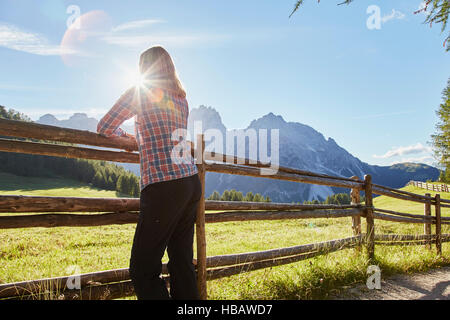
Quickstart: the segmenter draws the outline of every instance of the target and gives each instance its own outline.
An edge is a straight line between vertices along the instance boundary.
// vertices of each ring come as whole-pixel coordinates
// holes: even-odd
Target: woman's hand
[[[125,132],[125,134],[121,137],[132,140],[137,143],[135,136]],[[123,149],[128,152],[132,152],[136,150],[127,149]]]

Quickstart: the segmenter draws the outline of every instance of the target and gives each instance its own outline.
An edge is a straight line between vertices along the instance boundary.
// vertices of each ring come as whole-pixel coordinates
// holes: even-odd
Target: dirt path
[[[342,300],[342,299],[349,300],[450,300],[450,266],[432,270],[427,272],[410,275],[399,275],[381,280],[381,290],[369,290],[365,284],[362,284],[352,288],[346,288],[343,293],[333,299]]]

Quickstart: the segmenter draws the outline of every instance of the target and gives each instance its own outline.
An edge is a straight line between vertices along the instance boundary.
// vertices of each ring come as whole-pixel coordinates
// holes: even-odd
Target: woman
[[[98,133],[108,136],[118,135],[135,138],[118,128],[124,121],[135,115],[136,141],[139,148],[141,177],[140,182],[140,214],[134,237],[130,261],[130,275],[138,299],[199,299],[196,281],[196,276],[193,264],[193,238],[197,207],[201,196],[201,186],[197,173],[197,169],[192,159],[181,161],[172,155],[179,141],[172,141],[172,134],[175,130],[182,129],[186,130],[189,110],[185,92],[177,76],[172,59],[164,48],[157,46],[147,50],[140,56],[140,71],[144,79],[145,85],[132,88],[125,92],[111,109],[100,121],[97,129]],[[167,247],[169,258],[168,268],[170,275],[170,297],[164,281],[161,277],[162,265],[161,260]]]

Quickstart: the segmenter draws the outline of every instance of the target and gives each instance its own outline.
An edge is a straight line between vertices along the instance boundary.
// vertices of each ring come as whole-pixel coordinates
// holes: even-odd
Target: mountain
[[[88,117],[86,113],[74,113],[70,118],[62,120],[58,120],[54,115],[50,114],[46,114],[40,117],[36,122],[36,123],[56,126],[68,128],[82,130],[86,130],[96,132],[97,128],[98,120],[92,117]],[[134,125],[128,125],[122,124],[121,127],[128,132],[134,133]]]
[[[287,122],[280,116],[270,113],[260,118],[252,121],[245,131],[254,130],[259,133],[261,129],[279,129],[279,164],[283,166],[305,170],[313,172],[345,177],[357,176],[361,178],[366,174],[371,174],[375,183],[397,188],[402,187],[410,180],[416,180],[437,179],[440,170],[424,164],[404,163],[391,166],[378,166],[370,165],[359,160],[337,144],[332,138],[325,139],[323,135],[309,126],[296,122]],[[221,193],[226,189],[235,189],[244,193],[250,191],[268,196],[274,201],[281,202],[288,202],[318,199],[323,200],[329,195],[339,192],[348,192],[348,190],[325,186],[313,185],[259,178],[212,173],[207,173],[206,182],[206,195],[210,194],[215,190]],[[192,134],[193,130],[192,125],[196,122],[198,130],[201,122],[204,131],[216,127],[220,132],[230,134],[237,130],[226,130],[217,111],[210,107],[201,106],[191,111],[189,121],[189,130]],[[253,158],[249,156],[249,143],[244,147],[246,157]],[[224,141],[222,150],[226,150]],[[259,156],[259,144],[256,149]],[[208,150],[208,141],[205,146]]]
[[[310,126],[296,122],[287,122],[281,116],[270,113],[258,119],[253,120],[244,131],[254,130],[257,134],[267,128],[268,136],[268,151],[271,147],[270,138],[270,129],[279,129],[279,164],[286,167],[290,167],[313,172],[345,177],[357,176],[361,178],[366,174],[371,174],[374,183],[396,188],[404,187],[410,180],[424,181],[428,179],[437,179],[439,175],[439,170],[426,164],[404,163],[387,166],[370,165],[360,160],[338,145],[336,141],[331,138],[326,139],[323,135]],[[250,191],[270,197],[274,202],[288,202],[318,199],[323,200],[329,195],[340,192],[349,192],[345,189],[260,178],[231,175],[208,172],[206,176],[206,195],[208,196],[215,190],[221,193],[226,189],[235,189],[244,193]],[[206,138],[213,137],[210,142],[206,142],[206,149],[212,150],[212,143],[218,135],[222,135],[222,150],[226,150],[227,140],[237,142],[232,153],[236,154],[240,146],[245,152],[245,156],[250,158],[251,149],[248,142],[230,137],[244,130],[228,130],[223,123],[219,113],[212,107],[201,106],[191,110],[188,122],[188,129],[192,139],[197,134],[203,132]],[[92,131],[96,132],[97,120],[89,117],[85,114],[78,113],[65,120],[59,120],[49,114],[43,116],[36,122],[40,123]],[[115,163],[121,166],[139,175],[139,164],[131,164]],[[134,128],[121,126],[129,132],[134,132]],[[260,147],[257,143],[256,148],[258,156]]]
[[[94,132],[97,132],[97,128],[98,120],[94,118],[88,116],[84,113],[74,113],[70,118],[62,120],[58,120],[54,115],[50,114],[46,114],[41,117],[35,122],[41,124],[50,125],[68,128],[82,130],[86,130]],[[130,164],[126,163],[114,162],[115,164],[124,168],[132,172],[138,176],[140,175],[140,171],[139,164]],[[129,126],[123,125],[121,127],[128,132],[134,133],[134,125]],[[92,148],[104,149],[108,148],[94,147]]]
[[[46,114],[40,117],[36,122],[40,124],[44,124],[68,128],[82,130],[86,130],[96,132],[97,126],[98,121],[94,118],[89,117],[84,113],[75,113],[68,119],[62,120],[58,120],[54,115],[50,114]]]

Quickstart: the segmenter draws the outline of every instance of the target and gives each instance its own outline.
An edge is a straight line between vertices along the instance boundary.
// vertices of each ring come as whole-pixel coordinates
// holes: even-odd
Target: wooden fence
[[[439,184],[431,183],[416,181],[411,181],[406,185],[411,185],[428,190],[438,192],[450,192],[450,185],[446,184]]]
[[[441,207],[450,207],[450,201],[440,199],[439,195],[432,197],[428,194],[424,196],[373,184],[369,174],[362,181],[357,177],[346,178],[314,173],[296,169],[281,167],[271,175],[261,175],[260,168],[268,168],[267,164],[236,157],[204,152],[203,136],[199,135],[194,153],[203,189],[201,202],[197,211],[196,232],[197,257],[195,261],[200,294],[202,299],[207,299],[207,281],[259,269],[291,263],[345,249],[365,246],[370,260],[374,257],[375,245],[423,245],[430,247],[433,242],[439,255],[443,242],[450,241],[450,234],[441,234],[441,224],[450,224],[450,218],[441,217]],[[262,251],[206,257],[205,224],[233,221],[332,218],[352,217],[353,236],[323,242]],[[15,214],[0,216],[0,229],[42,227],[79,227],[137,223],[139,208],[139,198],[92,198],[3,195],[0,199],[0,212]],[[0,135],[11,138],[0,140],[0,151],[134,163],[140,162],[137,145],[124,138],[107,138],[91,132],[10,120],[0,119]],[[276,203],[230,202],[204,200],[205,175],[207,171],[338,187],[351,189],[351,205],[315,205]],[[66,286],[73,276],[69,276],[0,284],[0,299],[112,299],[134,295],[128,268],[78,274],[81,286],[80,290],[71,290]],[[373,208],[373,193],[424,204],[424,216]],[[424,225],[424,235],[375,235],[375,219],[406,223],[419,223]],[[71,145],[66,143],[112,148],[117,150],[102,150]],[[163,278],[168,280],[167,264],[163,264]],[[361,227],[361,217],[366,219],[366,229],[363,234]],[[365,193],[365,204],[360,203],[360,192]],[[435,206],[435,216],[431,215],[431,207]],[[435,225],[435,234],[431,233],[431,225]],[[35,139],[30,142],[20,138]],[[55,140],[66,144],[54,144]],[[25,215],[19,213],[34,213]],[[206,213],[213,210],[218,212]]]

